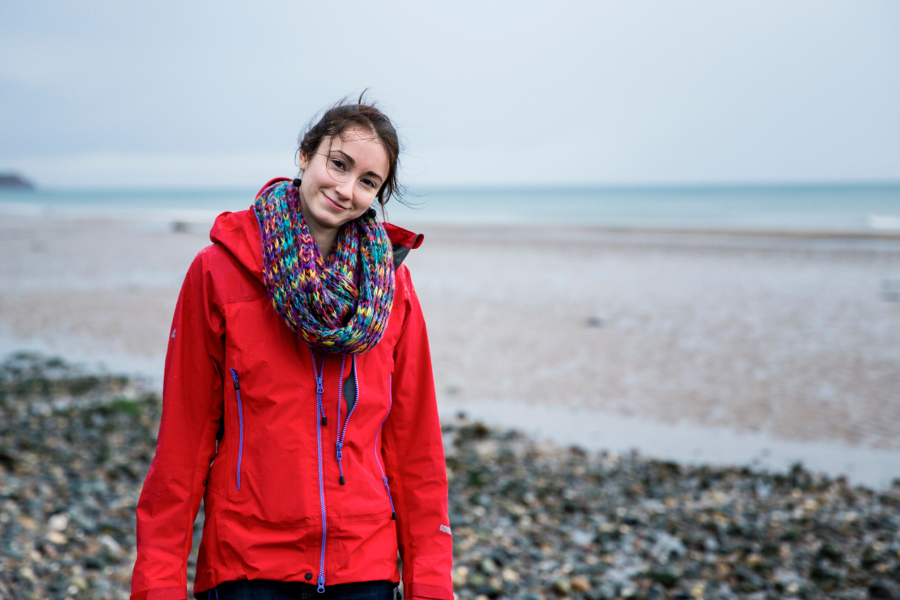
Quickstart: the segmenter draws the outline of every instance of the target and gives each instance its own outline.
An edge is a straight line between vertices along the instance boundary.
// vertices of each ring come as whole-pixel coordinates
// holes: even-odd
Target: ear
[[[305,171],[308,167],[309,161],[305,153],[301,150],[298,154],[298,166],[301,171]]]

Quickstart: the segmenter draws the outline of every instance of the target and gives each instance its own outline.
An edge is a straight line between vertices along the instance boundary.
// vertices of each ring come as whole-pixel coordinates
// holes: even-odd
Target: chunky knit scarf
[[[282,181],[265,188],[257,197],[254,206],[261,233],[264,282],[276,311],[289,327],[311,346],[333,353],[361,354],[371,350],[380,340],[388,324],[394,291],[394,274],[390,241],[383,227],[375,218],[375,211],[370,209],[367,213],[343,226],[327,261],[323,259],[301,213],[298,191],[290,182]]]

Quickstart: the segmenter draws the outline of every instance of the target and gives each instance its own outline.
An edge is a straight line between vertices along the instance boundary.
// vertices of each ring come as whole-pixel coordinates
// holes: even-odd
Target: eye
[[[365,186],[370,188],[373,189],[377,189],[377,185],[376,184],[373,180],[366,178],[361,180],[361,181]]]
[[[331,166],[341,172],[346,172],[347,168],[346,164],[342,160],[335,158],[330,159]]]

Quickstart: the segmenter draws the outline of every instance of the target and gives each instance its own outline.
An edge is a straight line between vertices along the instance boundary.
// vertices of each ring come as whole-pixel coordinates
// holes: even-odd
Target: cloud
[[[900,4],[893,2],[655,2],[566,2],[527,7],[520,3],[460,1],[451,5],[431,5],[404,0],[384,5],[347,0],[340,5],[286,1],[129,4],[102,0],[55,3],[37,0],[0,8],[0,169],[31,162],[42,170],[28,175],[53,182],[71,164],[84,162],[86,173],[70,173],[80,181],[146,181],[140,167],[154,165],[154,180],[176,186],[210,179],[215,161],[236,165],[224,178],[255,180],[263,168],[249,169],[250,156],[291,155],[297,133],[313,114],[341,97],[369,87],[399,125],[408,150],[409,180],[422,183],[584,182],[761,181],[900,178]],[[581,165],[575,178],[566,160]],[[114,174],[101,164],[119,164]]]

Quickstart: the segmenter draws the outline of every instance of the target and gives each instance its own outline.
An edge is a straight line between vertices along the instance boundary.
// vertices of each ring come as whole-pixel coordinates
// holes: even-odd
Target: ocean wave
[[[871,229],[885,231],[900,231],[900,216],[874,215],[869,215],[868,220],[868,224]]]

